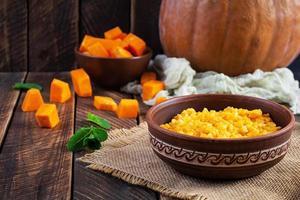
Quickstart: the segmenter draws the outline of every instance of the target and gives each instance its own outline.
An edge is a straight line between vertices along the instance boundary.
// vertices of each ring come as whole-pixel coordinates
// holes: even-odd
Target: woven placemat
[[[154,154],[151,148],[146,123],[140,125],[131,129],[119,129],[111,131],[109,135],[109,139],[104,143],[103,148],[78,159],[89,164],[89,168],[113,175],[129,183],[144,186],[159,192],[165,196],[184,199],[201,200],[207,199],[220,200],[228,199],[233,200],[237,199],[254,200],[270,199],[273,200],[283,199],[290,200],[300,200],[300,124],[297,122],[295,131],[293,132],[291,146],[285,158],[278,164],[260,175],[247,179],[232,181],[211,181],[199,179],[183,175],[179,173],[167,165]]]

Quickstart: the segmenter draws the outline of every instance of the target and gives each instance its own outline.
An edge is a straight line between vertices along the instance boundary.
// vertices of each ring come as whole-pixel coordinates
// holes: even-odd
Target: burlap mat
[[[150,145],[146,124],[144,123],[139,126],[133,128],[129,130],[121,129],[111,131],[109,138],[104,144],[103,148],[78,159],[89,164],[89,168],[110,174],[132,184],[145,186],[159,192],[164,195],[170,197],[175,197],[183,199],[203,200],[205,199],[222,200],[226,199],[233,200],[237,199],[254,200],[261,200],[266,199],[271,200],[286,199],[290,200],[295,199],[300,200],[300,124],[296,123],[296,129],[293,133],[291,146],[285,158],[277,165],[258,176],[246,179],[233,181],[210,181],[198,179],[183,175],[174,170],[159,159],[153,152]]]

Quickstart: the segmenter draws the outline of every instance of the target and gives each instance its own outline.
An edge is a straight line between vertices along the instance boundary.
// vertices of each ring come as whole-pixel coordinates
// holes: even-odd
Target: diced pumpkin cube
[[[68,83],[65,82],[57,79],[53,79],[52,83],[51,81],[50,92],[50,101],[52,102],[56,102],[63,103],[70,99],[71,97],[71,91]]]
[[[135,56],[139,56],[143,55],[146,48],[146,44],[143,40],[139,38],[137,38],[133,39],[129,44],[129,48],[128,46],[130,52]]]
[[[156,100],[155,105],[159,104],[167,100],[167,98],[165,97],[158,97]]]
[[[94,37],[89,35],[85,35],[81,43],[79,50],[80,52],[84,52],[88,51],[88,47],[97,42],[99,42],[99,38]]]
[[[122,47],[130,51],[134,56],[138,56],[143,55],[144,52],[146,48],[146,43],[139,37],[134,34],[130,33],[124,38],[124,39],[121,44],[121,48]]]
[[[143,84],[142,89],[142,96],[143,100],[146,100],[144,101],[151,99],[159,92],[164,89],[164,83],[161,81],[156,80],[153,80],[149,81]]]
[[[109,53],[108,52],[104,47],[101,42],[97,42],[93,44],[86,49],[88,49],[88,53],[93,56],[102,57],[109,57]]]
[[[118,47],[113,48],[110,53],[112,54],[110,55],[114,58],[128,58],[133,57],[131,53],[130,52],[126,50],[121,47],[117,46]]]
[[[130,48],[129,47],[129,43],[137,37],[137,36],[131,33],[127,34],[127,35],[123,40],[121,44],[121,48],[122,47],[126,49]]]
[[[122,33],[117,39],[125,40],[123,39],[128,35],[126,33]]]
[[[118,43],[119,45],[122,41],[122,39],[118,38],[114,40],[112,40]]]
[[[82,54],[86,55],[91,56],[91,54],[89,52],[85,51],[83,51]]]
[[[100,41],[103,46],[107,51],[109,53],[111,50],[112,49],[119,45],[121,43],[119,42],[114,40],[106,39],[101,38]]]
[[[109,30],[104,33],[104,37],[107,39],[116,39],[122,35],[122,29],[121,31],[120,27],[116,26],[118,27],[113,28]]]
[[[25,97],[22,104],[22,111],[26,112],[30,112],[38,110],[38,109],[44,102],[41,94],[39,90],[37,89],[29,89],[26,93]]]
[[[88,74],[81,68],[82,69],[76,69],[71,71],[71,76],[74,89],[77,95],[83,97],[87,97],[92,96],[92,88],[90,78]]]
[[[110,97],[100,96],[95,96],[94,99],[94,105],[96,109],[100,110],[113,111],[115,112],[117,109],[117,105],[115,101]]]
[[[118,118],[136,118],[138,116],[139,110],[139,105],[137,100],[133,99],[121,99],[117,110],[117,114]]]
[[[56,106],[55,104],[44,104],[42,105],[41,105],[35,114],[36,119],[39,126],[41,127],[48,128],[52,128],[56,126],[59,122],[59,118]]]
[[[152,80],[156,80],[157,78],[157,77],[156,73],[152,72],[144,72],[141,77],[140,84],[141,82],[141,86],[142,85],[147,82]]]

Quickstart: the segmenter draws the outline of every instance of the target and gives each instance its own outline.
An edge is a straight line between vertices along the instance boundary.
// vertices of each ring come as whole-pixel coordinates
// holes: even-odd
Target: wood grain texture
[[[61,122],[58,126],[52,129],[43,129],[38,127],[34,116],[34,112],[22,112],[20,107],[24,97],[23,93],[18,104],[4,143],[0,156],[0,199],[70,199],[71,195],[72,154],[67,151],[66,147],[66,143],[73,132],[74,124],[74,97],[64,104],[57,104],[59,115]],[[69,74],[63,73],[29,73],[26,81],[40,83],[44,88],[42,94],[45,102],[49,102],[49,92],[50,82],[54,77],[69,82],[70,80]]]
[[[180,200],[178,198],[174,198],[165,196],[164,195],[160,195],[159,198],[159,200]]]
[[[154,55],[161,53],[162,53],[162,48],[160,43],[159,34],[159,12],[160,8],[161,0],[134,0],[135,5],[135,9],[132,13],[135,17],[134,16],[135,20],[133,20],[133,32],[145,40],[148,46],[150,46],[153,50]]]
[[[0,67],[0,71],[27,71],[27,0],[1,0],[0,7]]]
[[[74,199],[79,200],[101,199],[110,200],[157,200],[155,193],[149,189],[138,186],[131,185],[121,180],[106,174],[101,173],[90,169],[86,169],[84,165],[78,162],[75,169],[75,174],[81,175],[80,179],[75,177],[74,186],[76,189],[74,192]]]
[[[29,11],[29,59],[29,71],[65,71],[73,68],[74,62],[74,49],[77,44],[78,38],[78,0],[47,0],[43,1],[35,0],[30,0],[28,5]]]
[[[139,104],[140,111],[139,113],[138,124],[144,122],[146,119],[146,114],[147,112],[151,107],[143,103],[143,101],[140,95],[135,95],[134,98],[138,100]]]
[[[80,20],[81,40],[84,34],[88,34],[96,36],[103,37],[103,33],[107,30],[116,26],[120,26],[120,27],[124,32],[128,32],[130,27],[130,0],[100,0],[102,1],[96,0],[81,0],[80,13]]]
[[[5,134],[8,128],[9,123],[12,117],[14,109],[16,105],[16,103],[21,92],[17,90],[13,90],[12,87],[13,86],[15,82],[23,82],[25,78],[26,74],[25,72],[5,73],[3,72],[1,73],[0,74],[0,89],[1,93],[6,95],[0,95],[0,102],[2,102],[0,105],[0,150],[1,148],[4,140]]]
[[[85,168],[85,164],[75,161],[74,164],[74,182],[73,195],[74,199],[78,199],[82,200],[87,199],[111,199],[115,200],[132,199],[155,199],[155,193],[147,189],[141,187],[137,187],[126,183],[111,176],[103,174],[102,173],[93,171],[90,169]],[[136,125],[136,119],[118,119],[114,113],[105,111],[100,111],[96,110],[93,106],[93,98],[83,98],[77,97],[76,110],[76,128],[80,127],[87,124],[86,119],[87,112],[91,112],[96,114],[108,120],[112,124],[113,128],[128,128],[132,127]],[[118,104],[121,98],[131,98],[131,96],[117,92],[104,90],[96,87],[93,92],[94,95],[111,96]],[[82,156],[85,152],[79,152],[75,154],[75,158]]]

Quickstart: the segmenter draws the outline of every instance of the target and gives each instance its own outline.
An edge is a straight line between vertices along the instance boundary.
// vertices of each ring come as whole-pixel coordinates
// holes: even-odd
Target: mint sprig
[[[108,137],[107,131],[111,128],[111,124],[106,120],[94,114],[88,112],[87,117],[87,121],[88,121],[94,124],[87,127],[82,127],[78,129],[75,133],[69,140],[67,143],[67,149],[74,152],[82,150],[86,148],[89,149],[93,150],[100,149],[101,145],[101,142],[105,141]],[[92,126],[95,125],[97,126]]]
[[[89,127],[81,127],[83,128],[79,128],[75,133],[69,140],[67,144],[67,149],[70,151],[78,151],[83,149],[84,147],[84,139],[88,137],[91,133],[91,128]]]

